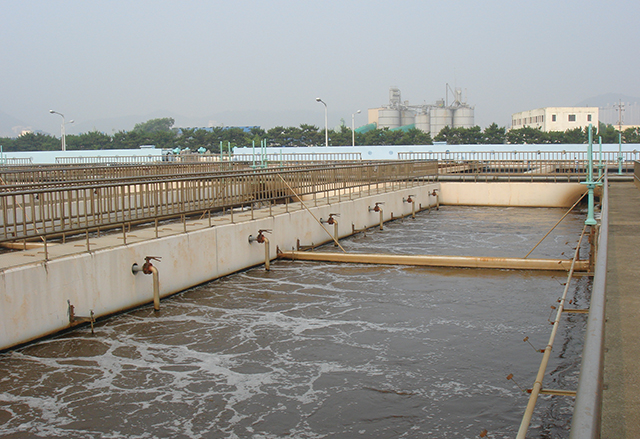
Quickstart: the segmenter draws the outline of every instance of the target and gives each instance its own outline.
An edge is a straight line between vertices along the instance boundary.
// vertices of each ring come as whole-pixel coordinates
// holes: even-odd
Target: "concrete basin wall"
[[[298,239],[303,246],[331,241],[335,226],[325,224],[328,234],[307,210],[295,202],[286,213],[281,206],[270,217],[264,210],[256,212],[256,219],[238,222],[240,215],[236,213],[235,222],[138,242],[101,248],[91,252],[76,250],[65,256],[6,268],[0,274],[0,351],[70,328],[68,303],[74,306],[76,316],[90,316],[91,309],[98,318],[153,302],[153,276],[132,272],[132,264],[142,265],[146,256],[162,257],[161,262],[153,262],[159,273],[160,297],[166,297],[202,283],[263,263],[265,259],[265,245],[247,241],[250,234],[256,237],[260,228],[273,231],[266,235],[270,242],[270,259],[276,258],[276,246],[286,251],[296,247]],[[584,185],[567,183],[460,183],[448,182],[427,184],[423,186],[349,199],[348,195],[342,194],[340,203],[335,196],[329,205],[326,199],[305,202],[315,217],[327,219],[331,213],[341,214],[337,218],[340,238],[350,235],[353,229],[363,229],[379,224],[381,215],[368,209],[381,201],[384,220],[411,215],[412,205],[402,201],[412,194],[417,209],[436,205],[436,197],[431,194],[437,189],[440,204],[475,205],[569,207],[586,191]]]
[[[586,186],[579,183],[513,182],[509,183],[499,182],[441,182],[440,200],[441,204],[479,206],[506,206],[537,207],[570,207],[587,190]]]
[[[75,253],[47,261],[42,261],[6,268],[0,274],[0,351],[70,328],[68,303],[74,306],[76,316],[89,316],[92,309],[96,319],[152,302],[153,298],[153,280],[151,275],[132,274],[132,266],[135,262],[141,267],[146,256],[162,257],[160,262],[152,261],[159,273],[160,297],[166,297],[202,283],[263,263],[265,259],[264,244],[248,243],[249,235],[257,236],[259,229],[270,229],[272,233],[266,235],[270,242],[270,259],[276,258],[276,247],[289,250],[296,247],[298,238],[303,245],[318,244],[329,241],[334,232],[334,225],[324,225],[331,235],[327,234],[309,212],[296,203],[289,206],[289,212],[275,211],[272,215],[249,221],[224,224],[188,232],[124,245],[118,245],[89,252]],[[338,213],[339,237],[352,234],[352,228],[361,229],[379,224],[380,213],[368,211],[377,202],[383,202],[383,216],[385,220],[411,214],[412,206],[402,200],[413,194],[417,208],[421,205],[425,208],[436,203],[436,197],[429,194],[439,186],[434,183],[423,186],[351,199],[342,195],[341,202],[328,205],[325,200],[318,200],[318,207],[311,201],[305,202],[315,217],[327,219],[330,213]]]

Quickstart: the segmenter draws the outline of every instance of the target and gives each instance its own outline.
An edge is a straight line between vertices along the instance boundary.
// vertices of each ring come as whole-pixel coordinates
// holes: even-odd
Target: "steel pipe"
[[[566,284],[557,309],[556,316],[548,343],[544,351],[543,358],[539,367],[535,381],[532,387],[528,403],[523,416],[516,439],[525,439],[537,400],[542,388],[542,384],[557,332],[559,328],[560,319],[563,312],[570,283],[573,273],[576,269],[581,243],[586,231],[585,225],[579,239],[573,258],[570,262],[570,266]],[[588,261],[580,261],[586,264],[585,269],[588,269]]]
[[[334,253],[312,252],[280,251],[277,257],[285,259],[332,262],[358,263],[388,265],[430,266],[439,267],[506,269],[569,271],[573,263],[571,260],[555,259],[538,259],[454,256],[414,255]],[[575,271],[588,271],[588,260],[583,261],[576,261],[573,267]]]
[[[153,292],[154,310],[159,312],[160,306],[159,281],[159,272],[155,266],[150,266],[150,270],[152,274],[153,282]]]

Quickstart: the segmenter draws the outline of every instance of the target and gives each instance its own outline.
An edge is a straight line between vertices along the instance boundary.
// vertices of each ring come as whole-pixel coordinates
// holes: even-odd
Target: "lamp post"
[[[325,107],[325,146],[328,147],[328,114],[327,105],[320,97],[316,98],[316,101],[322,103]]]
[[[352,115],[352,146],[355,146],[355,123],[354,125],[355,114],[360,114],[361,112],[361,110],[357,110],[357,112],[353,114]]]
[[[65,122],[65,118],[63,114],[55,111],[54,110],[50,110],[48,111],[52,114],[57,114],[61,116],[62,117],[61,132],[61,137],[62,151],[66,151],[66,140],[65,127],[66,123]],[[72,120],[68,123],[74,123],[74,120]]]

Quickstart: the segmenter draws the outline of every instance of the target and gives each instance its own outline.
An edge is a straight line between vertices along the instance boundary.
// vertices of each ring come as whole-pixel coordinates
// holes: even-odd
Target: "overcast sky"
[[[425,1],[241,0],[228,1],[116,0],[0,0],[0,57],[2,64],[0,87],[0,110],[36,128],[59,135],[61,118],[47,112],[51,108],[78,122],[134,115],[177,113],[176,125],[191,126],[195,120],[211,120],[228,125],[296,126],[306,122],[324,128],[324,107],[314,99],[319,96],[328,104],[329,126],[336,126],[342,117],[350,126],[352,113],[360,109],[364,113],[356,116],[356,126],[366,123],[366,109],[388,104],[390,86],[397,86],[410,104],[434,103],[445,96],[445,84],[462,89],[469,104],[475,107],[475,122],[482,127],[494,122],[506,127],[513,112],[548,106],[572,106],[590,97],[612,92],[640,97],[640,1],[546,0]],[[243,116],[245,111],[275,111],[282,116],[276,123],[258,116]],[[214,116],[231,111],[242,119],[219,120]]]

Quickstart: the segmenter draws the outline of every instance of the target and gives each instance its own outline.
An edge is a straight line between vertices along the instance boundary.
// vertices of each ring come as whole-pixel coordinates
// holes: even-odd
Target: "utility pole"
[[[618,104],[615,106],[618,112],[619,116],[618,120],[619,134],[619,143],[618,166],[618,174],[621,175],[622,173],[622,166],[623,160],[621,144],[622,142],[622,126],[624,106],[620,99]]]
[[[624,111],[624,104],[622,104],[621,99],[620,99],[618,104],[614,106],[614,107],[618,113],[618,123],[619,131],[621,134],[622,130],[621,128],[622,126],[623,117],[622,115]]]

